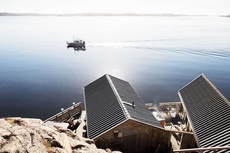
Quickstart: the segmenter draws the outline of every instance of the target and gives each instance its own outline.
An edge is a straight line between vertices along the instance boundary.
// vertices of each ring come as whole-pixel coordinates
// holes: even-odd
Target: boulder
[[[43,121],[39,119],[19,118],[2,118],[0,121],[0,152],[9,153],[22,153],[26,152],[31,153],[91,153],[89,152],[96,153],[106,153],[107,151],[100,149],[96,147],[93,140],[89,139],[83,138],[77,135],[70,130],[64,128],[60,126],[52,126],[46,125]]]

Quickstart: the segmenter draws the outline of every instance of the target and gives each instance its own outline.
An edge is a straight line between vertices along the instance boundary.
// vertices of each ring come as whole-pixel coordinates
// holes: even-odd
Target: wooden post
[[[79,107],[79,111],[81,115],[82,112],[82,106],[80,102]]]
[[[64,109],[65,108],[61,108],[62,116],[61,114],[62,118],[61,116],[61,121],[65,120],[64,119],[63,115],[64,111],[63,113]]]

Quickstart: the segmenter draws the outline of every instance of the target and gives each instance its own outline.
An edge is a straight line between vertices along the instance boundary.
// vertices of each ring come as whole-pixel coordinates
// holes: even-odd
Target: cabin
[[[171,136],[171,132],[164,129],[159,122],[153,115],[150,110],[146,107],[142,99],[135,91],[129,83],[125,81],[115,77],[108,74],[105,75],[96,80],[89,84],[84,87],[84,99],[86,112],[87,132],[87,137],[94,140],[98,148],[102,148],[104,149],[109,148],[112,150],[117,150],[125,153],[146,152],[146,153],[151,152],[157,151],[170,152],[171,148],[171,144],[170,142]]]
[[[202,74],[196,78],[178,91],[179,96],[183,106],[186,112],[190,127],[194,134],[196,145],[199,148],[221,147],[226,146],[230,146],[230,121],[230,103],[221,93],[211,82],[204,74]],[[218,152],[223,152],[223,150]]]

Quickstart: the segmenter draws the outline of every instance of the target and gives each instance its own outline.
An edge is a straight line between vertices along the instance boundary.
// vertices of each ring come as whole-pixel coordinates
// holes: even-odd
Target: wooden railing
[[[65,119],[71,118],[70,117],[81,113],[82,109],[81,104],[81,102],[79,102],[75,104],[75,102],[73,105],[66,109],[62,109],[61,112],[56,114],[49,118],[45,120],[44,121],[44,122],[51,121],[61,122]]]
[[[213,153],[216,153],[216,151],[225,150],[230,150],[230,146],[224,146],[222,147],[213,147],[201,148],[197,148],[185,149],[177,150],[173,150],[174,153],[179,153],[194,152],[198,152],[209,151],[213,151]]]

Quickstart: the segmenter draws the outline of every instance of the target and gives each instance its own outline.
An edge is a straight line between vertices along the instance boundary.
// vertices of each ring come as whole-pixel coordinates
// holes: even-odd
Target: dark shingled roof
[[[135,121],[155,127],[162,129],[161,125],[159,123],[145,105],[143,101],[133,89],[129,83],[120,79],[114,77],[110,75],[106,74],[100,78],[95,81],[84,87],[84,94],[86,109],[87,117],[88,133],[88,137],[92,139],[96,138],[104,133],[117,126],[129,119],[135,120]],[[134,106],[133,104],[134,101]]]
[[[179,90],[179,95],[183,105],[187,112],[189,120],[194,131],[195,138],[199,147],[210,147],[225,146],[230,145],[230,103],[210,81],[206,78],[204,73],[183,88]]]

